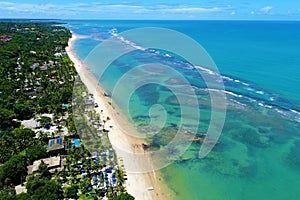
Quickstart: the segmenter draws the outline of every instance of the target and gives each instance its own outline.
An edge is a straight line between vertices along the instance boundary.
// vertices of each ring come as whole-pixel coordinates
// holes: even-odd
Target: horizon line
[[[3,20],[51,20],[58,21],[56,20],[63,21],[81,21],[86,20],[97,21],[101,20],[106,21],[300,21],[300,19],[99,19],[92,19],[94,18],[88,19],[68,19],[50,18],[1,18],[0,16],[0,21]]]

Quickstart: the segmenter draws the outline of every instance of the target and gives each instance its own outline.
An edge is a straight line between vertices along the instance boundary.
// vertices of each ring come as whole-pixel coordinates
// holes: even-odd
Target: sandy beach
[[[134,154],[143,154],[144,150],[142,147],[143,141],[140,139],[126,133],[124,132],[130,130],[134,131],[133,129],[126,119],[119,114],[118,110],[114,108],[109,104],[111,98],[104,96],[104,91],[98,83],[94,76],[91,74],[85,65],[77,56],[73,50],[74,42],[81,37],[73,33],[72,32],[72,37],[69,41],[69,45],[66,49],[68,55],[73,62],[76,69],[82,81],[87,87],[89,92],[94,95],[94,97],[99,106],[96,110],[100,115],[102,119],[106,119],[107,115],[110,118],[105,125],[109,132],[108,136],[111,143],[116,152],[118,159],[123,158],[124,165],[128,178],[125,185],[128,192],[138,200],[157,200],[172,199],[172,193],[163,182],[163,180],[157,171],[152,170],[151,172],[145,173],[136,173],[128,171],[130,165],[134,163],[135,167],[143,169],[145,165],[151,166],[150,159],[145,159],[149,162],[142,162],[135,158]],[[152,186],[154,190],[149,190]]]

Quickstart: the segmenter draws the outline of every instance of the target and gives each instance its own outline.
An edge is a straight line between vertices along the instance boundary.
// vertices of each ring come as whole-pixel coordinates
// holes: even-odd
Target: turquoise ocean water
[[[196,142],[176,161],[161,171],[168,185],[176,194],[176,199],[300,199],[300,92],[300,22],[270,21],[87,21],[67,21],[69,28],[77,34],[89,37],[78,40],[75,44],[75,50],[79,57],[84,60],[95,47],[105,39],[121,32],[135,28],[152,27],[159,27],[173,29],[189,36],[201,44],[207,51],[215,62],[221,74],[225,85],[227,98],[227,114],[224,128],[218,144],[208,156],[203,159],[198,159],[198,154],[201,144]],[[167,63],[186,76],[195,90],[201,109],[199,132],[206,132],[210,119],[209,94],[201,80],[190,65],[179,58],[154,50],[148,51],[138,50],[116,60],[99,81],[109,94],[119,78],[135,66],[152,62]],[[149,84],[137,89],[130,99],[130,115],[138,129],[147,133],[153,130],[146,130],[151,118],[146,114],[153,104],[159,104],[164,107],[168,115],[166,124],[160,133],[152,137],[149,141],[155,149],[168,143],[177,130],[180,117],[180,108],[174,94],[165,87],[153,84]],[[142,79],[137,75],[132,79]],[[165,84],[170,84],[166,76]]]

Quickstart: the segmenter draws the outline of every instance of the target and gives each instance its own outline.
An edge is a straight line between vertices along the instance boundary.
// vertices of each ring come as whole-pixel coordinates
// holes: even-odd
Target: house
[[[22,125],[26,128],[34,129],[40,126],[40,124],[38,120],[34,119],[29,119],[31,120],[25,120],[21,121],[21,125]]]
[[[16,185],[18,186],[15,186],[16,193],[17,195],[22,193],[26,193],[27,191],[26,187],[23,185],[24,186],[20,185]]]
[[[53,156],[60,155],[66,155],[66,151],[63,143],[63,139],[59,136],[57,136],[53,139],[50,139],[48,145],[48,153]]]
[[[0,40],[3,41],[10,41],[12,38],[12,36],[0,36]]]
[[[39,63],[34,63],[33,66],[32,64],[30,68],[33,70],[38,67],[39,67]]]
[[[40,70],[44,71],[47,70],[47,66],[44,65],[40,67]]]
[[[63,56],[62,55],[61,53],[55,53],[54,56],[59,57]]]
[[[54,61],[51,61],[50,59],[49,64],[51,66],[55,65],[54,64]]]
[[[63,162],[60,156],[56,156],[54,157],[53,157],[42,159],[35,161],[34,162],[32,165],[27,166],[28,172],[27,170],[28,174],[30,174],[38,170],[38,168],[42,160],[43,160],[45,164],[47,164],[49,172],[53,172],[57,169],[58,170],[62,170],[63,168]]]

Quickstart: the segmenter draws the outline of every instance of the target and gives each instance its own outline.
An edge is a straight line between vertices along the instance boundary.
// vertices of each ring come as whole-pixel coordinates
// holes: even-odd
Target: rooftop
[[[0,40],[3,41],[10,41],[12,38],[12,36],[0,36]]]
[[[34,161],[33,165],[31,165],[27,166],[28,172],[29,175],[31,173],[38,170],[38,166],[39,166],[42,160],[44,161],[44,163],[48,165],[48,168],[53,169],[53,168],[57,168],[61,167],[61,160],[59,156],[55,157],[52,157],[44,159],[40,159],[41,160]]]
[[[48,151],[50,151],[58,149],[64,148],[63,141],[63,139],[59,137],[55,137],[57,138],[51,139],[49,140],[48,149]]]
[[[17,195],[24,192],[28,192],[27,191],[26,187],[21,185],[17,185],[15,188],[16,192]]]

